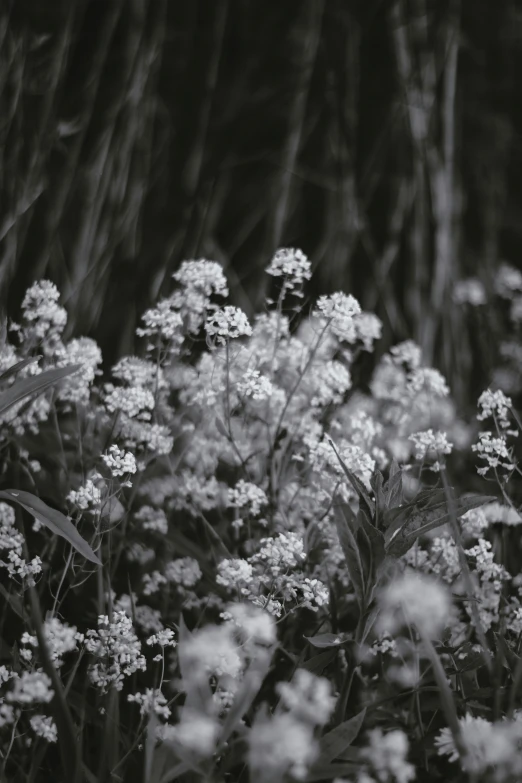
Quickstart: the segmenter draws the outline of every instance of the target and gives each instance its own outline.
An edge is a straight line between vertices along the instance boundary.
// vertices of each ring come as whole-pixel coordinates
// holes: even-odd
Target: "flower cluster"
[[[97,630],[88,630],[85,639],[85,649],[99,660],[89,666],[89,675],[92,683],[104,693],[111,687],[122,690],[124,678],[130,676],[140,670],[144,671],[146,667],[145,657],[141,653],[141,645],[134,630],[131,619],[123,612],[115,611],[111,621],[108,616],[99,616]]]

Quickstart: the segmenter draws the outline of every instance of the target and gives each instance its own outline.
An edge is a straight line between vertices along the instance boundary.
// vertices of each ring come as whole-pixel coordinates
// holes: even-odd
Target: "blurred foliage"
[[[451,303],[452,282],[473,273],[488,285],[501,258],[516,263],[520,244],[522,201],[518,178],[522,156],[522,88],[516,76],[522,64],[522,11],[514,0],[288,0],[283,3],[236,0],[176,2],[172,0],[4,0],[0,8],[0,155],[0,289],[3,306],[18,302],[28,283],[47,276],[64,292],[72,332],[88,334],[100,341],[107,362],[133,349],[134,330],[142,310],[169,288],[169,277],[183,259],[204,257],[222,261],[231,284],[232,299],[250,313],[262,304],[267,284],[262,271],[278,245],[301,247],[315,267],[313,294],[345,289],[383,319],[386,344],[412,336],[424,347],[426,362],[438,364],[462,399],[467,383],[486,378],[495,354],[485,342],[495,325],[468,323],[466,313]]]

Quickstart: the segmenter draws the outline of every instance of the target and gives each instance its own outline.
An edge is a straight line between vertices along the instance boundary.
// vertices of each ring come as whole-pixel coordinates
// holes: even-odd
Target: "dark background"
[[[486,377],[496,356],[488,342],[494,328],[485,312],[476,316],[450,302],[453,281],[478,274],[488,287],[501,259],[518,264],[521,246],[522,80],[522,5],[513,0],[75,0],[0,0],[0,296],[10,315],[16,315],[25,287],[42,276],[57,282],[70,313],[69,333],[91,335],[100,342],[107,362],[134,349],[134,330],[142,310],[171,289],[170,276],[183,259],[204,257],[224,263],[233,301],[250,313],[262,306],[268,280],[263,272],[277,246],[298,246],[311,258],[315,271],[308,295],[345,289],[385,321],[382,349],[410,336],[424,346],[425,358],[446,373],[458,398],[475,379]]]

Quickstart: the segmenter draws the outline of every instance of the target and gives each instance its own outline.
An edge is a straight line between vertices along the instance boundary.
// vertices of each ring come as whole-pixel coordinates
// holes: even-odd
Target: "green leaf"
[[[36,520],[56,534],[64,538],[81,554],[88,560],[100,566],[101,562],[89,545],[78,532],[76,528],[66,516],[60,512],[47,506],[41,499],[28,492],[20,490],[7,489],[0,492],[0,499],[4,499],[18,504],[31,514]]]
[[[421,493],[415,501],[401,509],[396,519],[392,521],[386,532],[385,539],[386,553],[398,557],[406,553],[420,536],[447,523],[450,519],[450,515],[445,498],[441,501],[441,493],[445,494],[443,490],[435,490]],[[495,500],[494,496],[472,496],[455,501],[455,510],[457,518],[461,516],[468,511]],[[435,500],[434,504],[430,506],[430,499]]]
[[[397,461],[393,460],[390,468],[388,480],[384,488],[385,498],[387,508],[391,509],[400,505],[403,501],[403,494],[402,471]]]
[[[303,663],[301,667],[315,674],[320,675],[333,660],[338,656],[335,648],[328,648],[326,651],[314,656]]]
[[[309,773],[304,780],[308,783],[313,783],[317,781],[332,780],[345,776],[351,776],[360,771],[361,765],[357,763],[344,762],[342,763],[321,765],[313,766]]]
[[[61,368],[55,368],[30,377],[24,378],[16,382],[0,396],[0,415],[2,415],[10,408],[22,400],[33,395],[39,395],[58,382],[81,369],[79,364]]]
[[[35,362],[39,361],[40,355],[35,357],[29,357],[22,360],[16,363],[4,371],[0,376],[0,384],[7,380],[11,377],[15,375],[19,372],[26,366]]]
[[[319,648],[324,648],[339,647],[345,642],[351,640],[346,634],[342,633],[338,634],[330,633],[326,633],[322,634],[319,634],[312,637],[303,636],[312,646]]]
[[[345,721],[323,736],[320,741],[320,752],[317,765],[324,765],[334,760],[350,746],[357,737],[360,731],[364,721],[366,713],[366,709],[364,709],[353,717]]]
[[[357,531],[357,526],[355,520],[355,516],[347,504],[334,504],[334,516],[338,535],[347,566],[351,582],[353,586],[358,605],[362,610],[364,603],[364,598],[366,591],[366,585],[364,579],[364,569],[355,535]]]
[[[355,490],[359,498],[360,502],[367,511],[367,512],[371,521],[373,519],[375,512],[375,504],[371,499],[362,481],[353,473],[349,470],[344,462],[341,458],[333,442],[330,439],[330,443],[346,476]]]

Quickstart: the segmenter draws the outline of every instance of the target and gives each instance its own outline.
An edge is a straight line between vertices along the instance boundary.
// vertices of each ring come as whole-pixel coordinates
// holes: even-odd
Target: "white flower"
[[[473,306],[479,306],[487,303],[486,292],[483,283],[477,278],[468,278],[456,282],[453,289],[453,301],[457,304],[469,304]]]
[[[495,781],[506,781],[519,778],[522,771],[522,764],[519,748],[522,737],[522,722],[518,720],[511,721],[507,720],[492,723],[481,717],[475,717],[468,714],[459,719],[461,739],[466,755],[461,763],[466,772],[476,775],[480,775],[492,768],[495,770]],[[448,755],[450,761],[456,762],[461,757],[455,745],[451,732],[448,728],[443,728],[435,740],[439,755]]]
[[[174,639],[174,632],[170,629],[164,629],[155,634],[149,637],[146,641],[147,645],[152,646],[157,644],[163,648],[166,647],[176,647],[177,643]]]
[[[57,742],[57,728],[52,718],[42,715],[35,715],[30,718],[30,725],[36,735],[44,739],[48,742],[54,743]]]
[[[449,388],[444,378],[440,372],[435,369],[423,367],[415,369],[409,374],[407,386],[407,391],[411,396],[415,396],[421,392],[424,392],[432,396],[439,397],[447,397],[449,394]]]
[[[204,758],[213,754],[220,729],[219,723],[212,717],[185,707],[181,710],[180,722],[175,726],[168,726],[166,731],[162,733],[163,740],[169,743],[178,744],[185,749],[191,751]]]
[[[180,644],[180,655],[185,659],[188,676],[196,680],[206,679],[210,676],[238,678],[242,672],[244,663],[241,649],[233,638],[229,624],[225,624],[220,626],[208,625],[196,631],[187,639]]]
[[[234,488],[228,489],[228,506],[242,509],[248,509],[248,512],[254,516],[256,516],[260,513],[262,508],[268,504],[268,499],[264,491],[256,485],[250,482],[240,479]]]
[[[215,337],[217,343],[222,345],[226,343],[228,339],[234,339],[243,336],[250,336],[252,333],[252,329],[244,312],[239,308],[228,305],[222,309],[218,310],[207,318],[205,325],[206,334],[210,337]]]
[[[146,669],[146,662],[144,657],[141,653],[141,645],[134,630],[131,619],[122,611],[115,611],[111,622],[107,616],[102,615],[98,617],[98,630],[88,630],[86,635],[85,648],[92,654],[98,658],[99,662],[91,665],[89,669],[89,676],[92,682],[105,693],[112,685],[118,691],[122,689],[124,677],[132,675],[137,671]]]
[[[318,301],[314,313],[315,317],[326,318],[332,331],[339,339],[352,343],[357,339],[357,332],[354,320],[354,316],[361,314],[361,309],[357,300],[351,295],[347,295],[341,292],[337,292],[329,296],[321,296]]]
[[[480,410],[476,417],[480,421],[490,418],[494,418],[498,423],[501,428],[506,429],[509,427],[508,413],[512,406],[512,401],[500,390],[493,392],[488,389],[481,394],[478,401],[478,406]]]
[[[194,558],[188,557],[174,559],[166,565],[164,571],[164,575],[169,582],[189,588],[195,586],[202,577],[202,573],[198,562]]]
[[[480,475],[485,475],[490,468],[504,467],[507,471],[514,469],[511,452],[508,448],[505,436],[494,437],[490,430],[479,434],[479,443],[471,445],[471,449],[478,454],[479,458],[487,462],[486,466],[477,470]]]
[[[309,767],[317,757],[318,748],[313,736],[313,726],[297,719],[290,713],[283,713],[256,721],[248,736],[249,745],[248,758],[252,779],[261,783],[267,783],[272,780],[280,780],[285,772],[290,772],[293,777],[302,780],[306,777]]]
[[[379,631],[395,635],[406,622],[416,626],[421,633],[431,638],[435,638],[442,632],[450,617],[452,607],[450,591],[438,580],[410,570],[406,570],[404,574],[392,581],[386,588],[381,591],[379,599],[380,615],[377,625]]]
[[[409,748],[409,743],[406,734],[400,730],[394,730],[384,734],[381,729],[372,729],[368,734],[370,742],[369,746],[365,748],[362,755],[369,761],[373,773],[377,775],[377,780],[386,783],[393,780],[397,783],[409,783],[415,779],[416,775],[415,768],[406,759]]]
[[[222,619],[233,624],[236,634],[240,637],[243,647],[247,652],[251,652],[259,646],[272,646],[276,641],[277,637],[275,624],[269,612],[256,608],[248,603],[231,603],[226,606],[225,610],[221,615]]]
[[[91,479],[88,479],[83,486],[76,490],[71,490],[66,497],[68,501],[79,509],[93,511],[97,509],[101,502],[101,492]]]
[[[427,458],[437,457],[440,455],[447,455],[451,453],[453,446],[447,439],[447,434],[441,431],[434,432],[431,428],[429,430],[418,432],[410,435],[408,439],[414,443],[415,449],[415,456],[417,460],[423,460]],[[441,469],[438,458],[431,469],[437,472]]]
[[[514,267],[506,263],[502,263],[497,272],[495,278],[495,290],[498,295],[505,298],[512,298],[513,292],[522,291],[522,273]]]
[[[382,337],[382,322],[375,314],[366,312],[361,312],[361,314],[355,317],[355,326],[358,340],[362,342],[364,350],[369,351],[373,351],[373,343]]]
[[[143,529],[149,531],[157,533],[161,535],[167,535],[168,531],[168,521],[165,512],[161,509],[156,509],[150,506],[146,505],[140,508],[134,515],[134,519],[138,522]]]
[[[140,713],[142,717],[149,717],[153,711],[156,716],[160,717],[166,720],[170,717],[171,711],[167,704],[167,700],[159,689],[155,689],[147,688],[144,693],[128,694],[127,701],[131,703],[137,703],[140,707]]]
[[[109,453],[102,455],[102,459],[106,466],[110,468],[111,472],[114,477],[121,476],[129,474],[133,474],[137,472],[137,466],[135,456],[130,452],[126,452],[114,444],[109,449]]]
[[[55,693],[51,688],[51,680],[43,671],[23,671],[21,675],[12,680],[12,689],[6,695],[7,701],[20,704],[47,703],[51,701]]]
[[[171,299],[163,299],[158,302],[155,307],[146,311],[142,317],[145,326],[136,329],[137,336],[158,337],[169,343],[169,347],[172,352],[176,352],[183,341],[183,320],[181,315],[174,307]]]
[[[25,331],[25,335],[28,339],[33,336],[38,339],[45,340],[52,336],[58,336],[62,333],[67,321],[67,314],[64,308],[58,305],[60,294],[55,284],[47,280],[41,280],[33,284],[26,292],[22,305],[23,317],[30,325]]]
[[[216,582],[221,585],[231,590],[240,589],[243,593],[253,578],[253,566],[247,561],[240,558],[231,558],[229,559],[224,559],[218,564]]]
[[[228,293],[227,281],[222,267],[218,262],[201,259],[183,261],[178,271],[172,275],[174,279],[186,288],[191,289],[195,289],[206,297],[209,297],[214,294],[226,297]]]
[[[242,375],[242,380],[237,383],[237,390],[239,394],[245,397],[251,397],[256,401],[262,401],[268,399],[273,393],[273,385],[269,378],[260,374],[258,370],[249,369]]]
[[[115,387],[111,384],[106,384],[105,389],[104,403],[108,411],[112,413],[120,410],[132,419],[140,415],[144,418],[150,416],[149,411],[153,410],[155,406],[155,401],[154,396],[151,391],[142,387]]]
[[[305,280],[310,280],[312,275],[310,262],[306,256],[301,250],[293,248],[280,248],[276,252],[270,264],[266,270],[267,274],[276,277],[283,277],[283,288],[290,291],[301,287]]]
[[[327,679],[317,676],[305,669],[300,668],[295,671],[293,679],[290,683],[282,682],[278,683],[277,689],[282,705],[298,719],[316,725],[323,725],[327,723],[335,706],[336,698],[332,695],[331,684]]]

